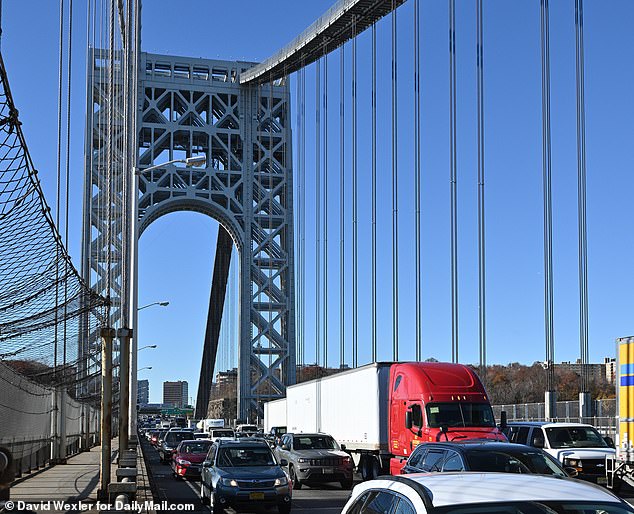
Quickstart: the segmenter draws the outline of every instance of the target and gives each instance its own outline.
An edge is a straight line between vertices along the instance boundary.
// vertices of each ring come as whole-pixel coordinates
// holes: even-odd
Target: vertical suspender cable
[[[269,161],[267,182],[268,186],[269,196],[268,202],[269,220],[269,263],[268,296],[269,303],[268,310],[268,335],[267,339],[268,369],[270,372],[272,365],[272,350],[274,333],[273,310],[274,273],[273,266],[274,247],[275,243],[273,223],[273,198],[276,185],[273,181],[274,169],[274,153],[273,132],[276,127],[274,122],[273,101],[273,77],[270,73],[269,82],[268,113],[269,119]],[[267,381],[269,398],[272,393],[270,377]],[[285,135],[281,134],[282,138]]]
[[[321,82],[320,65],[321,59],[316,60],[315,101],[315,113],[316,118],[315,137],[315,358],[317,366],[320,366],[321,328],[321,221],[321,165],[320,161],[321,147],[321,131],[320,108],[321,104],[320,91]]]
[[[399,268],[398,257],[398,122],[397,113],[398,106],[397,85],[397,36],[396,32],[397,28],[396,7],[395,0],[392,0],[392,238],[393,250],[392,260],[393,304],[392,308],[393,326],[393,344],[392,359],[398,362],[399,354],[399,322],[398,293],[399,277],[398,272]]]
[[[345,141],[344,133],[345,129],[345,89],[344,85],[345,69],[345,47],[342,45],[340,49],[340,126],[339,134],[340,138],[340,164],[339,168],[340,182],[340,205],[339,209],[340,223],[339,262],[340,269],[339,274],[340,282],[339,286],[340,290],[340,335],[340,368],[344,368],[345,358],[345,247],[344,243],[345,229]]]
[[[376,81],[376,22],[372,26],[372,107],[372,131],[371,154],[372,165],[371,172],[372,176],[371,181],[372,210],[371,217],[372,230],[371,257],[371,331],[372,357],[372,362],[376,362],[378,357],[377,353],[377,243],[376,219],[377,209],[377,193],[376,189],[377,169],[376,157],[377,153],[376,136],[377,132],[376,115],[377,100]]]
[[[548,0],[542,0],[540,5],[541,37],[542,92],[542,151],[544,218],[544,256],[545,300],[544,304],[545,316],[546,361],[548,365],[547,378],[547,391],[554,391],[554,331],[553,308],[552,225],[551,165],[551,135],[550,112],[550,67],[549,44],[549,9]]]
[[[580,302],[580,354],[582,367],[581,380],[581,392],[588,392],[589,378],[588,361],[589,357],[588,338],[588,296],[587,273],[587,237],[586,214],[586,153],[585,120],[584,64],[583,0],[576,0],[575,4],[576,24],[576,75],[577,109],[577,152],[578,174],[578,210],[579,252],[579,280]]]
[[[485,228],[485,162],[484,129],[484,89],[483,60],[483,0],[477,0],[476,12],[477,36],[477,112],[478,124],[477,129],[478,151],[478,250],[479,272],[479,363],[481,378],[486,374],[486,307]]]
[[[302,290],[301,307],[302,326],[301,337],[301,356],[300,363],[303,367],[305,363],[305,341],[306,295],[306,191],[306,106],[305,102],[306,98],[306,71],[302,62],[301,77],[301,103],[300,107],[301,111],[301,138],[300,142],[301,154],[301,181],[302,185],[301,196],[301,221],[300,225],[301,231],[301,286]]]
[[[70,190],[69,186],[70,178],[70,154],[71,108],[71,90],[72,68],[72,43],[73,21],[73,0],[69,0],[69,21],[67,47],[67,58],[66,115],[66,151],[65,174],[65,230],[64,245],[68,250],[69,240],[69,210]],[[66,366],[67,362],[67,320],[68,298],[68,259],[65,259],[64,270],[64,314],[63,337],[63,365]]]
[[[62,179],[61,175],[62,159],[62,123],[63,115],[62,111],[63,95],[63,39],[64,17],[64,0],[60,0],[59,19],[59,36],[58,89],[58,115],[57,138],[57,180],[56,203],[56,225],[59,229],[60,222]],[[54,343],[54,374],[56,380],[57,378],[59,336],[58,331],[58,310],[56,307],[55,312]],[[60,273],[59,266],[60,254],[59,243],[56,247],[56,272],[55,295],[55,306],[59,305],[59,289]]]
[[[352,327],[352,341],[353,345],[352,354],[352,365],[356,368],[358,364],[358,228],[357,224],[358,208],[357,195],[358,197],[357,162],[357,58],[356,17],[353,22],[352,57],[352,191],[353,195],[352,200],[353,260],[352,291],[353,296],[352,309],[353,324]]]
[[[301,70],[295,74],[296,82],[296,128],[297,140],[296,147],[299,151],[295,154],[296,164],[294,169],[297,170],[298,178],[294,181],[296,202],[294,204],[295,225],[297,228],[298,236],[295,240],[296,250],[296,265],[295,282],[296,294],[295,298],[296,306],[295,316],[296,328],[296,362],[301,364],[301,299],[302,295],[301,284],[301,147],[300,143],[301,139],[301,112],[300,108],[301,94]]]
[[[422,330],[421,307],[421,228],[420,197],[421,166],[420,155],[420,27],[419,0],[414,0],[414,98],[415,102],[414,115],[414,162],[415,166],[414,173],[415,182],[414,186],[415,202],[415,275],[416,284],[415,291],[416,298],[415,302],[416,330],[416,350],[415,355],[416,361],[422,360]]]
[[[450,22],[449,39],[450,61],[450,162],[451,222],[451,290],[452,312],[452,362],[459,362],[458,341],[458,272],[457,263],[458,257],[457,246],[458,242],[457,233],[457,182],[456,119],[456,61],[455,38],[455,0],[449,0],[449,12]]]
[[[323,150],[324,154],[323,158],[324,186],[323,190],[324,202],[323,250],[323,258],[324,268],[323,281],[324,295],[323,300],[324,304],[323,308],[324,330],[323,328],[324,360],[324,367],[328,368],[328,243],[327,239],[328,235],[328,56],[324,47],[324,76],[323,99],[323,112],[324,119],[323,128],[324,132],[323,139]]]

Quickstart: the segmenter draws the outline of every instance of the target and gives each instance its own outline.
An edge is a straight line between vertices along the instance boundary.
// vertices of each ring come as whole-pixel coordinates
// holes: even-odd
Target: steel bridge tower
[[[161,216],[177,211],[196,211],[214,218],[228,231],[238,251],[240,272],[240,327],[238,383],[238,416],[243,419],[262,413],[262,402],[285,397],[285,386],[295,383],[294,269],[292,160],[290,121],[290,92],[285,78],[263,85],[240,85],[240,75],[254,63],[199,59],[141,53],[140,58],[137,99],[138,158],[138,212],[135,236],[126,244],[135,245],[144,230]],[[108,252],[100,246],[107,223],[101,204],[99,159],[90,158],[86,167],[83,253],[84,276],[99,294],[112,298],[111,324],[117,328],[123,308],[136,313],[137,289],[133,283],[127,299],[125,286],[104,290],[105,257]],[[87,117],[86,156],[95,156],[105,147],[107,135],[103,130],[107,99],[98,69],[99,60],[93,57],[88,76],[88,91],[93,107]],[[142,169],[202,153],[207,155],[206,168],[192,168],[171,164],[146,172]],[[112,262],[112,253],[108,265],[115,284],[120,284],[122,275],[137,280],[135,270],[126,270],[126,262]],[[122,235],[126,228],[114,222],[111,229]],[[135,175],[133,169],[123,172]],[[134,380],[131,389],[136,396]]]

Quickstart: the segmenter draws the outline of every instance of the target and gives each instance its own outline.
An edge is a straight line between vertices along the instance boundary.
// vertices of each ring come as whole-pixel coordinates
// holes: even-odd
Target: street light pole
[[[135,395],[135,401],[129,401],[128,412],[130,421],[129,432],[132,437],[136,439],[137,431],[137,408],[136,396],[138,388],[137,372],[138,332],[138,309],[138,242],[140,234],[139,229],[139,207],[138,203],[139,197],[139,177],[144,173],[170,164],[183,163],[188,167],[199,166],[206,166],[207,155],[203,154],[183,159],[175,160],[141,169],[137,166],[132,167],[134,182],[132,190],[132,232],[133,236],[132,247],[132,300],[130,304],[130,315],[134,337],[131,342],[130,363],[130,393]],[[161,306],[166,306],[170,302],[155,302]]]
[[[169,305],[170,302],[168,301],[156,301],[138,308],[135,310],[139,311],[156,305],[164,307]]]

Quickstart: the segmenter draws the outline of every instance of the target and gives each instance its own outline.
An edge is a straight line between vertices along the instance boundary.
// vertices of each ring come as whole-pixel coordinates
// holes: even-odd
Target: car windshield
[[[478,514],[485,513],[508,514],[622,514],[634,512],[631,506],[625,503],[609,502],[544,501],[532,501],[530,502],[506,502],[484,503],[464,504],[438,507],[434,507],[434,512],[440,514]]]
[[[177,443],[183,440],[192,439],[194,433],[190,432],[179,432],[173,431],[175,432],[169,432],[165,437],[165,443]]]
[[[436,428],[443,426],[454,427],[495,427],[495,421],[491,407],[488,403],[453,402],[455,403],[430,403],[426,405],[426,410],[429,426]]]
[[[549,475],[555,475],[564,477],[568,476],[555,461],[547,455],[541,452],[535,451],[515,451],[511,450],[497,451],[482,449],[483,450],[471,451],[466,454],[466,458],[469,464],[469,471],[492,472],[531,473]]]
[[[577,448],[600,447],[604,448],[608,446],[599,433],[592,427],[561,427],[545,428],[546,432],[551,448]]]
[[[339,448],[335,440],[329,436],[295,436],[293,439],[293,446],[294,450],[316,450],[320,449],[333,450],[338,450]]]
[[[274,466],[275,462],[272,454],[268,447],[262,446],[250,446],[248,447],[242,447],[220,448],[218,453],[217,464],[218,467],[236,467],[259,466]]]
[[[180,453],[185,454],[206,454],[211,446],[211,441],[188,441],[181,444]]]

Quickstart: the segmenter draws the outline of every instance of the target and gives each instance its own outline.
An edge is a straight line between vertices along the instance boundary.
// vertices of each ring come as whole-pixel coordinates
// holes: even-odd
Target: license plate
[[[332,468],[323,468],[322,473],[325,474],[332,474],[334,473],[334,469]]]
[[[607,483],[607,478],[605,477],[598,477],[597,480],[597,484],[604,485],[608,484]]]
[[[264,500],[265,496],[264,492],[253,492],[249,494],[249,499],[252,500]]]

